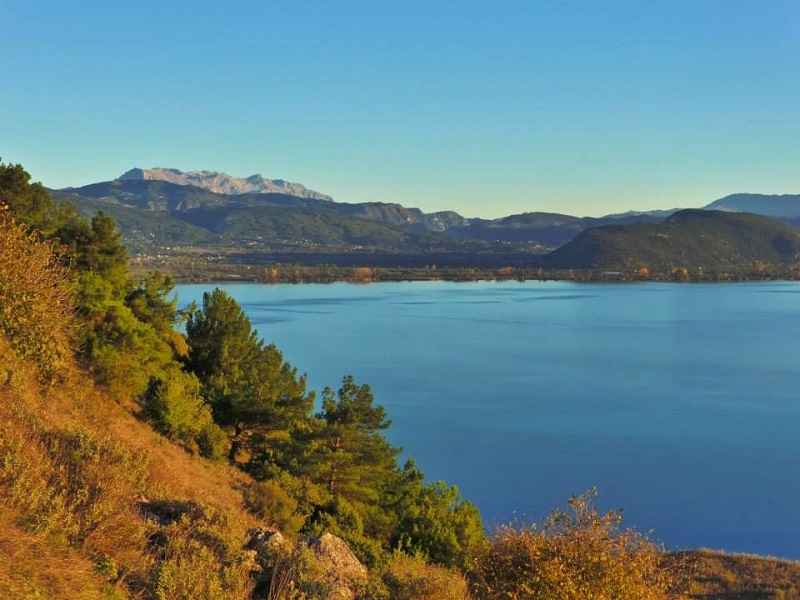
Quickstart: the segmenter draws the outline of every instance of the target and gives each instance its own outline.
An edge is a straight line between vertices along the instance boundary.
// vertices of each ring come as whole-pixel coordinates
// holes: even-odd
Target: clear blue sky
[[[35,179],[53,188],[113,179],[133,166],[219,170],[238,177],[253,174],[299,182],[346,202],[383,201],[485,217],[539,210],[589,216],[635,209],[699,206],[733,192],[800,193],[800,4],[797,0],[465,1],[156,1],[4,0],[0,17],[0,49],[3,83],[0,87],[0,156],[4,162],[22,163]]]

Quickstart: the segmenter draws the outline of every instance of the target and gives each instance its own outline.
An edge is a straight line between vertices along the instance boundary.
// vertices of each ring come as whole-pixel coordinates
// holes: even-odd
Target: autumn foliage
[[[585,494],[570,499],[568,510],[555,510],[541,525],[532,525],[516,529],[510,526],[502,527],[494,534],[489,547],[479,558],[472,572],[473,592],[476,598],[486,600],[665,600],[673,586],[673,574],[662,566],[660,548],[637,531],[620,529],[621,513],[617,510],[602,515],[596,508],[597,491],[593,489]]]
[[[7,337],[14,351],[21,357],[30,360],[37,368],[42,379],[51,382],[62,369],[66,361],[72,356],[74,332],[72,321],[74,295],[66,280],[67,272],[53,252],[52,244],[42,240],[37,233],[29,233],[25,225],[15,222],[9,214],[0,214],[0,329]]]

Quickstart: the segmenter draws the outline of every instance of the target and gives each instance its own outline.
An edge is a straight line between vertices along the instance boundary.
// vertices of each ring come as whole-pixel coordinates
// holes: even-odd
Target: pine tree
[[[298,376],[297,370],[283,360],[282,353],[273,345],[266,346],[253,329],[249,320],[235,300],[222,290],[217,289],[203,295],[203,306],[189,315],[186,327],[189,346],[189,353],[186,362],[188,369],[196,374],[203,385],[204,394],[212,407],[215,420],[230,433],[232,442],[230,458],[234,463],[242,449],[253,450],[251,441],[256,433],[261,444],[273,432],[289,429],[294,421],[308,417],[313,405],[313,395],[306,392],[305,376]]]

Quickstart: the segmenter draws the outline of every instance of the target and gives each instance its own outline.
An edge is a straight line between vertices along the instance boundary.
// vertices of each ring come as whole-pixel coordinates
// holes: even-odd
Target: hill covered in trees
[[[429,482],[412,461],[398,463],[399,451],[382,435],[392,423],[367,386],[348,376],[317,398],[297,368],[285,362],[279,349],[263,341],[233,298],[218,289],[205,295],[201,305],[178,311],[171,279],[155,272],[134,280],[129,274],[127,253],[112,219],[102,212],[87,222],[68,206],[55,204],[19,165],[0,165],[0,505],[0,595],[7,598],[163,599],[288,599],[357,598],[366,600],[543,598],[564,600],[628,598],[729,597],[742,590],[731,583],[720,595],[710,596],[722,567],[712,560],[703,562],[703,581],[691,578],[686,557],[665,555],[647,537],[623,528],[619,511],[599,512],[594,491],[579,495],[540,524],[501,528],[487,538],[477,509],[446,482]],[[789,597],[798,580],[796,566],[771,563],[755,598]]]
[[[554,268],[634,270],[642,268],[655,269],[668,269],[672,267],[717,270],[734,269],[757,262],[770,263],[789,263],[796,259],[800,250],[800,235],[788,225],[760,215],[704,210],[682,210],[658,224],[639,224],[591,228],[581,233],[573,240],[547,256],[545,264]]]

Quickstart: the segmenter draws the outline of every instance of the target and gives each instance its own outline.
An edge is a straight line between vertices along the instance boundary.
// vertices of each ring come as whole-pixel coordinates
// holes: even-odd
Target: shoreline
[[[666,269],[585,269],[551,270],[535,267],[454,267],[431,265],[424,267],[376,267],[324,265],[303,265],[286,263],[248,264],[226,262],[206,263],[174,261],[168,259],[146,260],[135,258],[129,263],[133,277],[142,277],[151,272],[160,272],[171,277],[178,284],[205,283],[315,284],[338,283],[364,284],[387,282],[437,281],[458,282],[499,281],[567,281],[587,283],[635,283],[650,282],[673,283],[730,283],[776,281],[800,281],[800,269],[792,265],[756,265],[732,267],[724,270],[716,269],[674,267]]]

